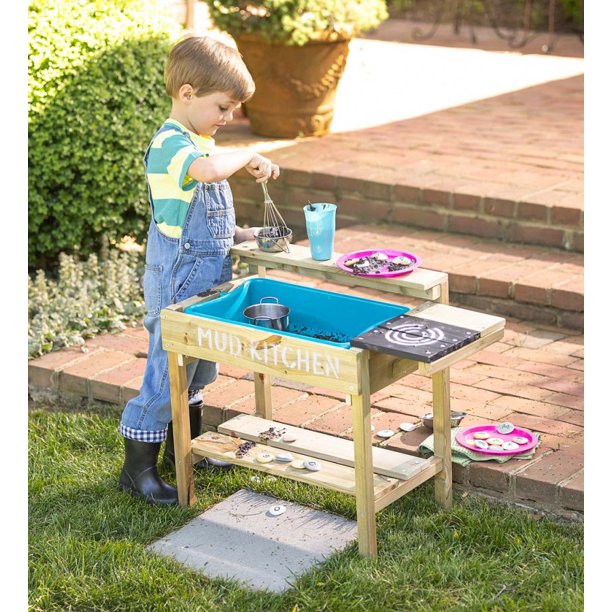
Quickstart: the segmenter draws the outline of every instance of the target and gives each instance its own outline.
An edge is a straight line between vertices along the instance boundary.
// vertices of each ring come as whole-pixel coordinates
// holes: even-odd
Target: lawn
[[[229,473],[208,471],[196,473],[197,504],[191,508],[150,506],[117,490],[117,481],[122,462],[122,441],[117,431],[121,409],[112,407],[78,408],[34,403],[29,412],[29,605],[31,610],[170,610],[285,611],[354,610],[373,611],[492,610],[577,611],[583,609],[583,525],[560,522],[456,492],[453,509],[444,512],[434,502],[431,481],[377,514],[378,559],[361,559],[355,543],[301,578],[294,589],[280,595],[249,591],[228,580],[210,579],[145,551],[147,545],[174,530],[242,487],[355,519],[354,499],[350,497],[282,479],[262,478],[260,485],[250,482],[251,470],[237,468]],[[163,467],[162,476],[173,482],[173,474]]]

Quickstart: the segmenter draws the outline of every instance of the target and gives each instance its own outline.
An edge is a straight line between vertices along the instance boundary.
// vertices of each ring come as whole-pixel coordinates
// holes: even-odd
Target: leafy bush
[[[103,244],[100,255],[90,254],[87,260],[79,260],[78,256],[59,253],[59,266],[53,275],[40,269],[28,277],[28,357],[33,358],[67,346],[84,345],[86,339],[105,332],[118,332],[130,325],[141,324],[146,311],[141,280],[144,270],[144,257],[136,244],[131,250],[121,251],[115,247],[110,250]],[[249,273],[248,264],[236,256],[231,256],[234,276],[245,276]]]
[[[259,33],[267,42],[294,45],[302,45],[312,40],[331,40],[350,39],[361,31],[371,29],[377,26],[388,17],[385,0],[238,0],[207,0],[211,17],[216,26],[235,37],[249,33]]]
[[[100,257],[92,253],[86,261],[80,261],[76,256],[60,253],[58,269],[55,278],[39,269],[28,281],[28,356],[32,358],[66,346],[83,345],[86,339],[102,332],[121,331],[128,324],[140,323],[145,313],[144,297],[140,279],[144,269],[144,258],[139,252],[122,252],[114,248],[108,253],[104,248]]]
[[[45,267],[55,262],[60,251],[88,254],[99,249],[103,235],[114,241],[129,233],[141,240],[147,228],[149,215],[142,160],[148,142],[169,111],[169,103],[163,85],[164,62],[171,43],[179,34],[180,27],[167,16],[157,13],[152,3],[140,0],[32,0],[29,4],[29,262],[32,268]]]

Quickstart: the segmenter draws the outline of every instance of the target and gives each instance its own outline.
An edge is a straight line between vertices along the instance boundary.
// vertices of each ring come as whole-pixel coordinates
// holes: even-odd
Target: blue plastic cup
[[[314,260],[323,261],[331,259],[333,251],[334,243],[336,211],[337,207],[335,204],[325,203],[316,203],[304,206],[307,233],[310,244],[311,255]]]

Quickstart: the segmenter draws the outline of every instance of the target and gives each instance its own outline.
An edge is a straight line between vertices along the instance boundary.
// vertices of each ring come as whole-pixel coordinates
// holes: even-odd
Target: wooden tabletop
[[[311,258],[310,247],[298,245],[290,245],[290,252],[269,253],[260,250],[255,241],[247,241],[232,247],[231,253],[250,265],[282,270],[299,273],[308,276],[328,280],[338,284],[365,287],[382,291],[432,300],[439,299],[441,292],[441,286],[448,283],[448,274],[441,272],[418,268],[409,274],[388,278],[361,276],[347,273],[336,266],[336,262],[344,253],[334,252],[330,260],[324,261],[318,261]]]

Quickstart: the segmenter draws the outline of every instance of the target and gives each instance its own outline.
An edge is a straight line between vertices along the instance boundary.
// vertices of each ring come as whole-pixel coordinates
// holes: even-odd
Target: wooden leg
[[[452,504],[452,472],[451,449],[450,402],[450,382],[449,369],[446,368],[432,375],[432,388],[434,440],[434,455],[442,460],[443,470],[435,476],[435,498],[440,505],[448,509]]]
[[[351,396],[353,423],[353,431],[356,489],[356,502],[359,552],[363,556],[370,556],[375,557],[377,553],[376,526],[371,435],[370,395],[369,390],[368,351],[364,351],[361,366],[361,394]]]
[[[175,464],[179,505],[184,506],[193,505],[196,501],[195,495],[191,454],[191,438],[188,405],[188,391],[186,373],[186,367],[181,356],[173,352],[168,352],[169,376],[171,399],[174,440]]]
[[[439,303],[445,304],[449,304],[449,286],[448,281],[445,282],[440,284],[440,296],[438,300]]]
[[[256,411],[256,416],[270,420],[272,420],[272,408],[271,391],[270,376],[262,373],[254,372]]]

